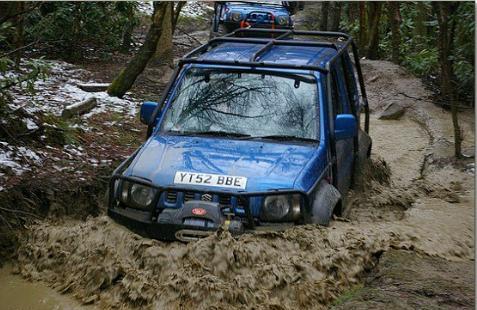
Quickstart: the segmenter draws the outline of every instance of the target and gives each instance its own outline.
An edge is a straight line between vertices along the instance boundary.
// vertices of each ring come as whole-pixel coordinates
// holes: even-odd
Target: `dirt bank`
[[[474,309],[474,290],[471,284],[474,280],[475,271],[473,261],[463,261],[450,263],[444,259],[426,256],[419,256],[412,252],[391,250],[383,254],[377,267],[364,281],[364,285],[360,284],[345,293],[333,303],[332,309],[442,309]]]
[[[85,304],[94,303],[104,308],[122,307],[185,308],[241,308],[308,309],[325,308],[357,287],[376,289],[394,274],[409,273],[419,275],[406,282],[414,291],[439,292],[455,282],[465,288],[463,294],[472,291],[473,284],[464,269],[473,264],[473,172],[466,168],[466,162],[455,162],[447,157],[452,151],[449,113],[424,100],[428,95],[419,80],[408,75],[399,67],[387,62],[366,62],[364,67],[369,83],[370,103],[373,110],[371,133],[373,140],[373,163],[368,167],[365,186],[350,196],[351,209],[346,220],[335,220],[329,229],[313,226],[294,227],[284,232],[246,235],[236,239],[223,232],[191,244],[167,243],[141,238],[103,216],[84,220],[53,220],[30,226],[18,253],[18,266],[22,275],[30,279],[44,281],[60,292],[71,294]],[[406,98],[406,113],[402,119],[394,121],[379,120],[375,116],[393,96]],[[440,281],[432,281],[421,270],[424,265],[438,268],[437,261],[455,271],[453,282],[446,282],[443,273]],[[351,301],[342,305],[370,307],[383,295],[373,294],[367,301]],[[394,305],[409,297],[397,293],[387,295],[385,305]],[[435,305],[443,296],[438,293],[417,301],[422,305]],[[462,115],[466,137],[474,137],[472,120]],[[389,249],[406,249],[405,254],[388,254]],[[472,302],[466,297],[463,305],[468,306]],[[410,306],[415,295],[409,294]],[[458,296],[449,292],[450,299]],[[384,277],[376,276],[384,270]]]

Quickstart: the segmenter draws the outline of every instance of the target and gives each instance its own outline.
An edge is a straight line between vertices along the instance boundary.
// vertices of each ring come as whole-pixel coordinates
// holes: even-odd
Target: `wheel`
[[[325,226],[328,226],[332,218],[333,214],[335,210],[340,211],[342,207],[341,204],[342,199],[341,195],[337,189],[332,185],[325,181],[321,181],[314,195],[313,203],[311,207],[310,222],[312,224],[317,224]]]

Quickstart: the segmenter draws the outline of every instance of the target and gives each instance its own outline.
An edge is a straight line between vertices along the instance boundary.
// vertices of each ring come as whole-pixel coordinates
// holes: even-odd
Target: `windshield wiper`
[[[253,136],[249,138],[252,139],[267,139],[281,141],[296,141],[311,142],[316,143],[320,141],[316,139],[302,137],[287,135],[269,135],[267,136]]]
[[[168,131],[168,133],[170,133],[183,136],[191,135],[198,136],[203,136],[201,135],[208,136],[212,136],[231,137],[235,137],[246,138],[251,137],[250,135],[246,134],[230,132],[222,131],[197,131],[199,132],[191,131]]]

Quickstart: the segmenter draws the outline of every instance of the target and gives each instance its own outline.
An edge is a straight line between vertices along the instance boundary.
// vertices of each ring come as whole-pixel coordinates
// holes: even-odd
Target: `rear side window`
[[[331,83],[332,107],[333,111],[333,116],[336,117],[336,115],[341,114],[343,113],[342,104],[340,103],[339,92],[338,80],[337,79],[336,72],[332,69],[331,76],[332,80]]]
[[[343,65],[341,58],[338,58],[333,66],[331,71],[332,83],[332,93],[333,113],[335,117],[338,114],[348,113],[352,113],[352,109],[350,103],[349,98]]]
[[[353,113],[354,113],[358,104],[359,97],[355,78],[354,74],[353,65],[348,54],[344,54],[342,57],[342,61],[344,73],[344,75],[346,82],[348,97],[349,101],[352,103]]]

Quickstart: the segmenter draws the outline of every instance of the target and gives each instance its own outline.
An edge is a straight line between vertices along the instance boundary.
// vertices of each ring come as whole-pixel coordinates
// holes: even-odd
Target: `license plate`
[[[242,189],[246,189],[247,177],[235,176],[223,175],[211,174],[197,173],[185,172],[177,171],[174,178],[174,184],[187,184],[207,186],[222,187],[229,188]]]

